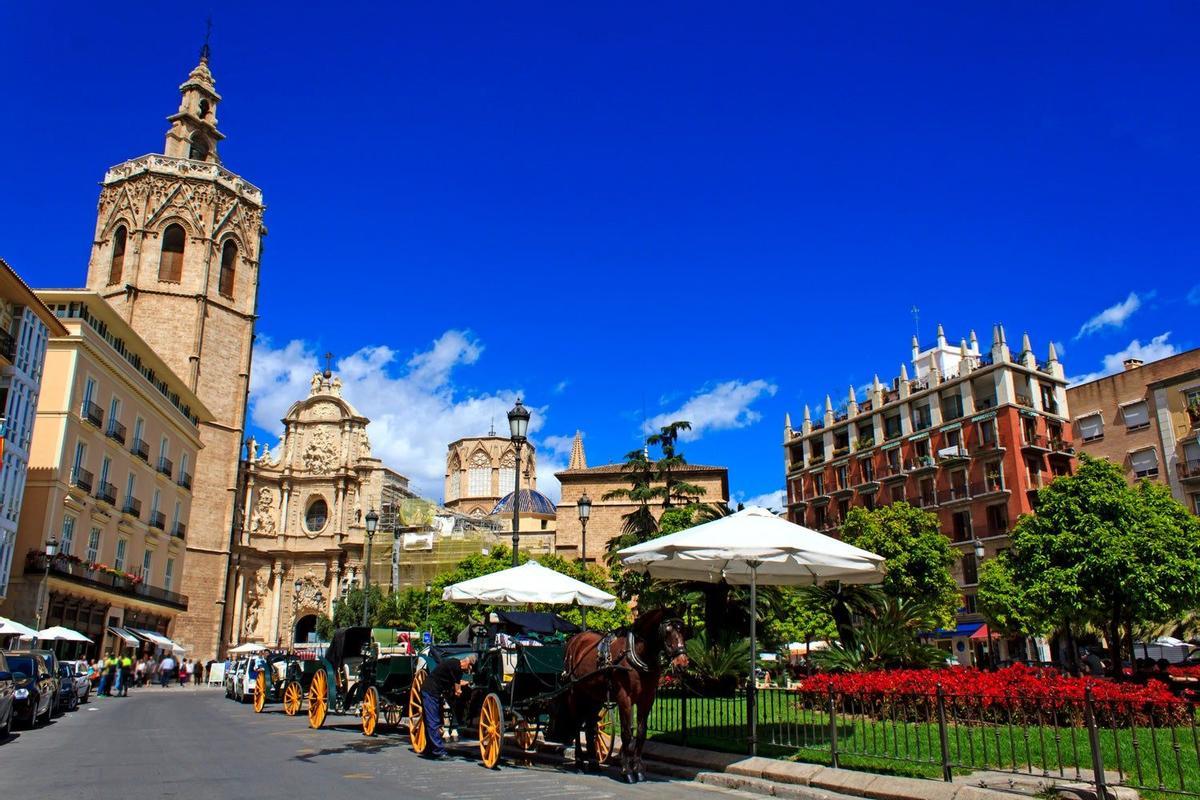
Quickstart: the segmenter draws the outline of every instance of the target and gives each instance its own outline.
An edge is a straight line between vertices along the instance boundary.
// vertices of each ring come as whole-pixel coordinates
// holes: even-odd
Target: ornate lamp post
[[[364,566],[364,589],[362,626],[367,627],[369,616],[369,609],[370,561],[372,540],[378,525],[379,515],[372,507],[365,516],[366,534],[366,542]]]
[[[519,530],[519,490],[521,467],[521,449],[525,443],[531,414],[523,405],[521,399],[518,398],[514,407],[507,414],[510,426],[511,441],[514,443],[516,468],[514,478],[512,518],[512,566],[518,566]]]
[[[41,630],[43,626],[43,622],[48,606],[48,576],[52,559],[58,554],[59,544],[55,538],[51,537],[45,544],[45,552],[46,558],[41,592],[42,596],[41,602],[39,603],[37,617],[37,629]]]
[[[586,568],[586,528],[590,515],[592,503],[586,492],[577,500],[577,505],[578,515],[582,530],[581,539],[581,547],[580,562],[581,566]]]

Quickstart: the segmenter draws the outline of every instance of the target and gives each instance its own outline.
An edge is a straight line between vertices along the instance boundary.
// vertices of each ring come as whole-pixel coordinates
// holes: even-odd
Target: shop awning
[[[990,632],[987,624],[984,624],[969,637],[973,640],[983,640],[999,636]]]
[[[114,635],[122,639],[127,644],[132,647],[138,647],[141,641],[131,632],[125,628],[114,626],[109,626],[108,631]]]
[[[981,627],[985,627],[983,622],[970,622],[968,623],[960,623],[954,628],[949,629],[939,628],[932,632],[923,633],[922,635],[938,639],[947,639],[961,637],[972,637]]]
[[[133,628],[128,628],[129,631],[151,643],[172,651],[175,646],[174,642],[161,634],[143,629]]]

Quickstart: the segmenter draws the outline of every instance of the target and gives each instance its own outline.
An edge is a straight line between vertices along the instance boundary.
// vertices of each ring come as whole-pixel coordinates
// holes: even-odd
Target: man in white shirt
[[[161,684],[162,688],[166,688],[174,675],[176,667],[176,663],[171,654],[167,654],[160,663],[160,668]]]

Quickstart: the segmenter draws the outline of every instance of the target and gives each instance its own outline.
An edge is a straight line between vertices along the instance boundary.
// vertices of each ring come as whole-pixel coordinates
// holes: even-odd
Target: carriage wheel
[[[302,689],[299,683],[293,680],[288,682],[285,686],[283,694],[283,708],[286,714],[293,717],[300,709],[303,693]]]
[[[256,713],[261,713],[265,707],[267,691],[265,672],[261,671],[257,675],[253,692],[253,708]]]
[[[524,719],[520,719],[515,726],[515,740],[518,746],[526,752],[535,752],[537,748],[537,739],[538,731],[537,727]]]
[[[424,753],[426,746],[426,732],[423,723],[424,714],[421,690],[427,676],[426,669],[421,669],[414,675],[410,690],[408,704],[408,726],[410,741],[414,750],[419,753]]]
[[[608,762],[612,754],[616,738],[617,714],[611,712],[611,708],[607,705],[601,708],[596,724],[595,745],[598,764],[602,766]]]
[[[397,728],[403,720],[401,707],[389,702],[383,705],[381,709],[381,719],[383,724],[391,728]]]
[[[317,671],[313,676],[308,693],[308,720],[311,728],[321,728],[327,712],[327,678],[323,669]]]
[[[504,730],[504,719],[503,712],[498,695],[490,692],[484,699],[480,712],[479,723],[479,743],[482,761],[487,768],[494,768],[500,759]]]
[[[365,690],[361,704],[361,716],[363,733],[367,736],[373,736],[378,722],[379,712],[379,698],[378,691],[373,685]]]

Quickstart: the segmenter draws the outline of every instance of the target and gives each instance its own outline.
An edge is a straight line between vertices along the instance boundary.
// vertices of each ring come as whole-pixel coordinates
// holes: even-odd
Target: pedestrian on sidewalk
[[[128,696],[128,691],[133,675],[132,667],[133,661],[130,655],[127,653],[121,657],[119,665],[119,676],[120,696]]]
[[[166,689],[174,675],[176,668],[176,663],[172,655],[168,653],[159,663],[159,674],[161,681],[161,687]]]
[[[187,685],[190,673],[191,667],[189,660],[185,658],[181,662],[178,673],[178,682],[181,687]]]

